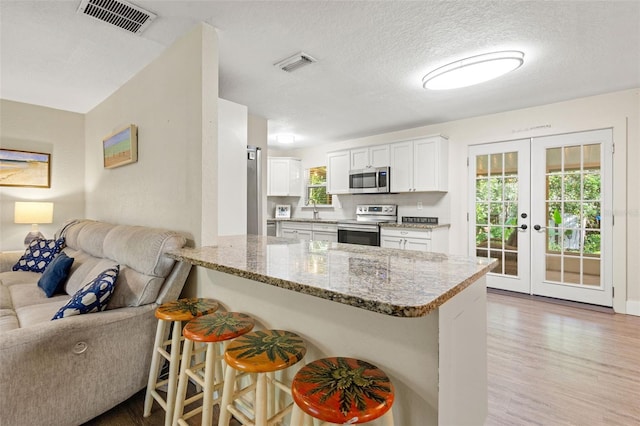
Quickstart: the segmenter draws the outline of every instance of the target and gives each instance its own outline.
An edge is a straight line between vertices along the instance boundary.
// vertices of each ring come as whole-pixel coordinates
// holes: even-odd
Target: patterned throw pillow
[[[55,255],[64,247],[65,241],[64,237],[55,240],[37,239],[32,241],[26,249],[24,254],[12,268],[14,272],[20,270],[42,273],[50,262],[54,259]]]
[[[101,272],[94,280],[87,284],[75,293],[73,297],[62,307],[58,311],[54,316],[52,320],[88,313],[104,311],[113,292],[116,280],[120,269],[120,264]]]

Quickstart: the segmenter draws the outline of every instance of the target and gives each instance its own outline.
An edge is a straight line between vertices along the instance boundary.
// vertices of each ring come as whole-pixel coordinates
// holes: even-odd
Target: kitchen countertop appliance
[[[397,222],[397,205],[357,205],[356,210],[356,220],[350,220],[338,221],[337,225],[338,235],[338,242],[345,243],[375,246],[380,246],[380,223],[393,223]]]

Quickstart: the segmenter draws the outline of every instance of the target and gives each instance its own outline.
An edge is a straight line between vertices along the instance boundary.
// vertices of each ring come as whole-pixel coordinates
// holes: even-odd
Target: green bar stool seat
[[[214,312],[219,308],[218,302],[212,299],[200,298],[191,298],[189,299],[181,299],[160,305],[155,311],[155,316],[158,320],[151,364],[145,398],[143,415],[146,417],[150,416],[154,398],[165,411],[165,426],[170,426],[172,422],[178,375],[181,343],[184,339],[182,335],[182,323],[197,317]],[[169,361],[169,373],[167,379],[160,380],[160,357]],[[166,399],[159,394],[157,389],[167,385]],[[166,350],[170,345],[170,352]]]
[[[314,361],[299,369],[292,382],[292,396],[295,403],[290,426],[300,426],[311,417],[332,424],[356,424],[367,423],[382,417],[385,426],[393,426],[392,406],[394,401],[394,388],[388,376],[380,369],[374,365],[358,359],[342,357],[331,357]]]

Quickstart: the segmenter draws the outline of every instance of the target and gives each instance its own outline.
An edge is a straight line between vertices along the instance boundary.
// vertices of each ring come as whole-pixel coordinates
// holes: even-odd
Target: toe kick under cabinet
[[[383,227],[381,230],[381,247],[406,250],[448,253],[448,233],[446,227],[442,227],[423,229],[393,227],[387,228]]]

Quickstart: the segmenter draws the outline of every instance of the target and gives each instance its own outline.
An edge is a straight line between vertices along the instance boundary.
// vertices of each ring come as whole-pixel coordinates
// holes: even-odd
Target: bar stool
[[[215,300],[203,298],[191,298],[189,299],[181,299],[160,305],[155,311],[155,316],[158,321],[153,352],[145,398],[143,416],[146,417],[150,416],[154,398],[165,411],[165,425],[170,426],[173,416],[178,375],[181,341],[184,340],[182,333],[182,322],[207,314],[214,312],[219,308],[219,304]],[[169,363],[169,374],[167,379],[160,380],[160,357],[165,358]],[[157,388],[167,385],[166,400],[159,394]],[[169,334],[169,339],[164,341],[166,334]],[[165,349],[171,346],[170,353]],[[169,325],[171,328],[168,333]]]
[[[203,426],[212,424],[213,405],[220,402],[220,394],[223,384],[223,352],[220,343],[228,344],[230,340],[247,333],[254,327],[254,321],[250,316],[235,312],[225,312],[205,315],[190,321],[183,329],[184,342],[177,394],[173,420],[173,424],[189,425],[186,420],[201,412]],[[202,391],[185,400],[187,386],[190,377],[201,387]],[[191,365],[192,357],[203,350],[206,352],[205,361]],[[200,399],[204,400],[202,405],[184,414],[184,408]],[[205,343],[207,347],[197,350],[193,350],[196,342]],[[218,392],[217,398],[214,399],[214,392]]]
[[[293,410],[290,426],[300,426],[310,417],[332,424],[358,424],[370,422],[382,417],[385,426],[394,426],[392,408],[394,400],[394,388],[388,376],[380,369],[374,365],[358,359],[341,357],[331,357],[314,361],[299,369],[292,382],[292,396],[296,405]]]
[[[303,340],[294,333],[282,330],[260,330],[249,333],[237,338],[228,345],[224,357],[227,365],[222,396],[218,426],[228,426],[231,414],[245,426],[270,426],[282,420],[292,409],[293,403],[289,404],[275,413],[275,387],[289,394],[291,388],[274,379],[275,372],[290,367],[303,359],[306,352],[306,346]],[[251,383],[243,388],[236,389],[236,372],[253,373]],[[247,401],[245,395],[255,390],[252,401]],[[253,415],[253,420],[246,415],[247,412]],[[268,413],[267,407],[268,403],[271,408]]]

